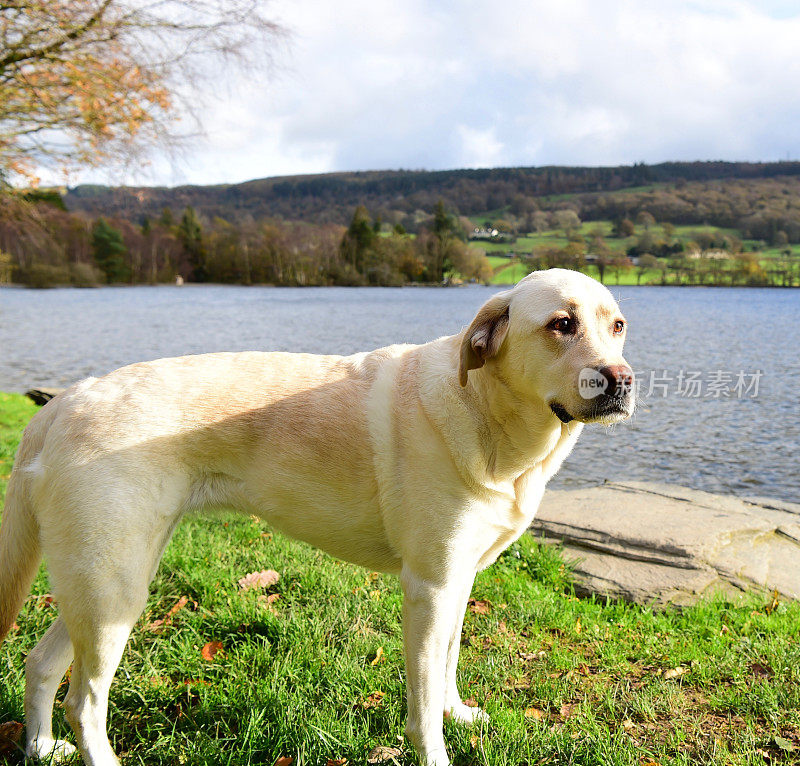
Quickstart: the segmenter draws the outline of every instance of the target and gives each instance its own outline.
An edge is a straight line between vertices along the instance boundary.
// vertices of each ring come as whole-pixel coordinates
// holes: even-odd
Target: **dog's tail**
[[[58,408],[58,400],[52,400],[33,419],[25,430],[8,484],[5,505],[0,526],[0,643],[11,628],[30,589],[42,556],[38,523],[35,517],[31,492],[31,485],[39,469],[38,463],[48,429],[54,418]]]

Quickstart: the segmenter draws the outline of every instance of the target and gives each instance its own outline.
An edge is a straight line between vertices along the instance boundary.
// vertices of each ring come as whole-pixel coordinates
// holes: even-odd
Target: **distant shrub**
[[[71,281],[69,269],[63,266],[39,263],[40,264],[34,264],[25,269],[19,270],[17,274],[17,280],[24,285],[33,288],[42,289],[71,284]]]
[[[98,287],[104,280],[104,276],[98,269],[87,263],[79,263],[71,264],[70,271],[70,278],[72,286],[85,288],[92,287]]]

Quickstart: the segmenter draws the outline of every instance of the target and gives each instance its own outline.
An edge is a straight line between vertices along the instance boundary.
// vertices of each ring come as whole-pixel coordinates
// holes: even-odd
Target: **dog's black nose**
[[[607,380],[607,386],[603,394],[610,397],[618,397],[623,396],[631,392],[634,381],[634,374],[630,367],[626,365],[609,365],[598,368],[598,372]]]

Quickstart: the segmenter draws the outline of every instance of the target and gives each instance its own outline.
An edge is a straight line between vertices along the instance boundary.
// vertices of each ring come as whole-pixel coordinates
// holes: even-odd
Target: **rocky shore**
[[[734,599],[748,591],[777,592],[783,598],[800,599],[800,504],[759,498],[740,499],[666,484],[633,482],[612,482],[587,489],[547,491],[530,531],[550,544],[562,544],[564,556],[574,567],[576,590],[582,594],[593,594],[642,603],[687,605],[718,591]]]

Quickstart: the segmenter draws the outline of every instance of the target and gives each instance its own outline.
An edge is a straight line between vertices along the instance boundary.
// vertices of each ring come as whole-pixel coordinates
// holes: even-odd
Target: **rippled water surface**
[[[617,479],[649,479],[748,496],[767,496],[799,501],[798,456],[800,449],[800,290],[642,287],[613,289],[630,323],[626,357],[643,380],[642,403],[633,421],[608,429],[590,425],[556,480],[561,485]],[[495,289],[480,287],[452,289],[410,288],[296,288],[188,286],[35,291],[9,288],[0,289],[0,390],[21,391],[34,386],[63,386],[89,375],[99,375],[133,361],[208,351],[257,349],[346,354],[397,342],[421,342],[460,330]],[[758,396],[705,396],[718,370],[722,375],[722,387],[733,390],[738,372],[745,372],[747,384],[760,369]],[[679,395],[676,381],[681,370],[698,373],[702,384],[701,397]],[[649,397],[651,370],[659,377]]]

